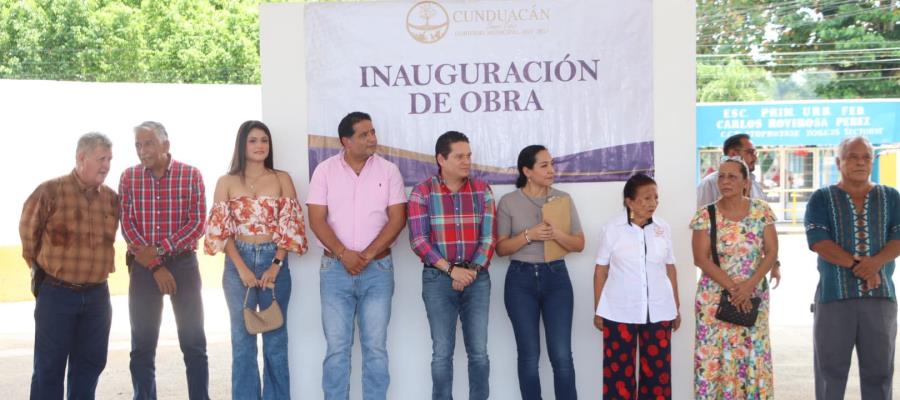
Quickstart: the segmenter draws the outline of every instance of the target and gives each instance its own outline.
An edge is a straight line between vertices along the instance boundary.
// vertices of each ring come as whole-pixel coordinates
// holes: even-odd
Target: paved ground
[[[781,241],[784,283],[772,293],[771,332],[776,380],[776,394],[778,399],[813,399],[812,354],[812,318],[808,305],[812,298],[817,277],[813,255],[807,251],[803,235],[783,235]],[[27,399],[31,372],[33,340],[33,302],[0,303],[0,315],[4,315],[5,323],[0,324],[0,388],[4,398],[15,399]],[[129,331],[127,300],[124,296],[113,296],[114,316],[108,365],[102,376],[97,399],[126,399],[131,397],[130,375],[128,371]],[[174,319],[167,303],[157,360],[157,369],[160,399],[182,400],[186,391],[183,365],[177,342]],[[216,399],[230,398],[230,352],[227,313],[210,313],[206,315],[206,327],[209,345],[211,398]],[[203,293],[206,310],[226,310],[221,289],[209,289]],[[851,370],[846,399],[859,399],[859,386],[855,365]],[[900,373],[895,373],[894,393],[900,393]],[[900,371],[899,361],[896,370]]]
[[[0,387],[5,399],[28,399],[32,363],[34,326],[33,318],[34,302],[0,303],[0,313],[17,323],[0,325]],[[129,366],[130,336],[127,296],[112,296],[113,317],[107,366],[102,375],[97,394],[97,399],[130,399],[132,395]],[[183,400],[187,391],[184,368],[178,343],[175,323],[170,304],[166,300],[157,358],[158,399]],[[231,355],[227,312],[220,316],[207,313],[205,323],[208,345],[211,399],[230,399],[230,367]],[[208,289],[203,292],[204,305],[207,310],[226,310],[222,289]]]
[[[815,255],[807,250],[805,238],[801,233],[779,236],[780,257],[782,264],[783,283],[773,291],[770,306],[770,332],[773,350],[773,360],[775,371],[776,399],[814,399],[813,373],[812,332],[813,317],[810,311],[810,304],[813,298],[818,277],[815,267]],[[858,372],[854,356],[846,393],[846,400],[860,399]],[[900,374],[894,373],[894,395],[900,394]],[[900,358],[895,358],[895,371],[900,371]]]

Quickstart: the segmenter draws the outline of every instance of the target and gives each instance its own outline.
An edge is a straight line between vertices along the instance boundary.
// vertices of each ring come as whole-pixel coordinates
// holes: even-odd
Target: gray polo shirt
[[[551,188],[548,196],[542,197],[529,198],[519,189],[505,195],[500,200],[497,215],[497,236],[513,236],[543,221],[541,208],[549,197],[571,197],[567,193]],[[544,263],[544,242],[534,240],[511,255],[509,259],[532,263]],[[574,201],[569,201],[572,206],[571,215],[571,234],[582,233],[582,229]]]

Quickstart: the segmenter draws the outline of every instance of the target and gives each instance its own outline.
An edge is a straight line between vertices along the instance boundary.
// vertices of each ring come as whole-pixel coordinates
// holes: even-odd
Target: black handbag
[[[749,312],[742,312],[730,302],[730,293],[727,289],[723,289],[721,293],[720,300],[715,316],[719,320],[737,325],[748,327],[754,326],[758,316],[759,307],[761,300],[758,296],[750,299],[752,306]],[[714,204],[709,204],[707,208],[709,214],[710,226],[710,244],[713,261],[716,265],[721,267],[717,251],[717,243],[716,212]]]
[[[715,317],[720,320],[726,322],[747,327],[751,327],[755,325],[756,320],[758,316],[758,312],[761,299],[753,296],[750,300],[752,304],[751,310],[746,313],[740,311],[730,301],[730,294],[727,290],[723,290],[721,294],[721,298]]]

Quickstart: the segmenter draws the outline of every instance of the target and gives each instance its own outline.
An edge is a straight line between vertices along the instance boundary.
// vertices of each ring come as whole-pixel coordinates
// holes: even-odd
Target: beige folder
[[[571,233],[571,199],[567,196],[560,196],[546,203],[542,206],[542,211],[543,219],[567,234]],[[544,242],[544,249],[545,261],[549,262],[560,259],[569,252],[554,240]]]

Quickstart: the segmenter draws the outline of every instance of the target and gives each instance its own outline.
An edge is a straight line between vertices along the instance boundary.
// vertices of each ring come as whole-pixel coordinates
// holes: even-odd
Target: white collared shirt
[[[622,323],[643,324],[649,322],[656,322],[674,320],[677,315],[672,286],[666,272],[666,265],[675,263],[671,239],[671,231],[668,224],[655,216],[651,222],[642,228],[628,222],[627,214],[623,213],[609,221],[602,230],[596,262],[599,265],[609,265],[608,277],[602,291],[596,314],[606,319]]]

